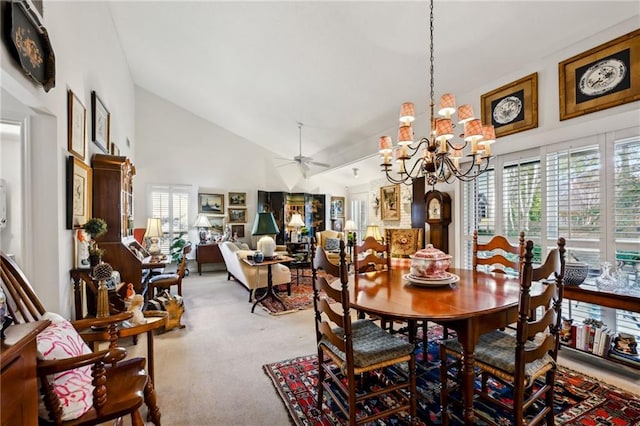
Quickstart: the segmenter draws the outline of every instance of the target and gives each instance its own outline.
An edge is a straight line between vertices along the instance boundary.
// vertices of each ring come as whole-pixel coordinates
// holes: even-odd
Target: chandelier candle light
[[[395,147],[390,136],[381,136],[379,140],[379,152],[382,158],[381,168],[385,173],[388,181],[395,184],[411,184],[414,179],[424,175],[428,184],[433,186],[438,182],[451,182],[452,176],[462,181],[472,181],[487,170],[491,156],[491,145],[495,140],[495,131],[493,125],[483,125],[480,119],[475,118],[471,105],[465,104],[457,108],[458,118],[458,125],[462,125],[465,132],[459,136],[464,140],[458,142],[454,141],[454,125],[451,117],[456,111],[455,95],[448,93],[441,96],[438,113],[442,118],[434,118],[434,89],[433,0],[430,0],[430,136],[421,138],[415,146],[412,123],[415,119],[414,104],[408,101],[401,106],[397,144]],[[471,148],[466,156],[471,160],[463,170],[460,166],[460,159],[465,156],[464,151],[467,147]],[[393,171],[393,161],[398,163],[397,176]]]

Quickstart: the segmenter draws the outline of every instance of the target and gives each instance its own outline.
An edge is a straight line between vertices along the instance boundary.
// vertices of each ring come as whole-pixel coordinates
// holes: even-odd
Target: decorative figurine
[[[129,320],[133,325],[137,325],[146,324],[147,321],[143,314],[142,309],[144,302],[144,297],[140,294],[136,294],[131,298],[131,302],[127,310],[128,311],[133,312],[133,317]]]

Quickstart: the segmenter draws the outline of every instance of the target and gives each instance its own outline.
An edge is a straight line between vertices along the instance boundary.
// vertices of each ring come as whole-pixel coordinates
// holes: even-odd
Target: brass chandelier
[[[464,133],[460,135],[462,141],[454,141],[454,125],[451,118],[456,111],[455,96],[449,92],[441,96],[438,113],[441,118],[434,118],[434,48],[433,39],[434,27],[433,0],[430,0],[430,131],[428,137],[423,137],[414,145],[412,123],[415,119],[414,104],[408,101],[401,106],[397,145],[394,146],[390,136],[381,136],[379,142],[379,152],[382,158],[381,167],[388,181],[394,184],[412,184],[413,179],[425,176],[426,183],[433,186],[438,182],[451,183],[455,178],[464,181],[472,181],[485,172],[488,168],[491,157],[491,144],[495,142],[495,131],[493,125],[483,125],[480,119],[474,118],[472,106],[467,104],[458,107],[458,124],[464,127]],[[470,158],[463,168],[459,163],[462,157]],[[396,171],[392,170],[394,161],[398,166]],[[470,147],[469,152],[465,154],[466,147]]]

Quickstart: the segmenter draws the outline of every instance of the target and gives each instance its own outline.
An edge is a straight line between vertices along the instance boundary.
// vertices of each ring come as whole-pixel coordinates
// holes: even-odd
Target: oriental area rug
[[[287,285],[281,285],[273,286],[279,298],[284,301],[285,306],[270,297],[259,303],[260,306],[272,315],[280,315],[299,311],[300,310],[313,308],[313,289],[310,269],[302,269],[298,271],[292,270],[291,295],[287,295]],[[258,291],[258,297],[261,295]]]
[[[608,385],[569,369],[560,367],[556,380],[556,395],[555,399],[556,425],[578,426],[591,425],[640,425],[640,395],[636,395]],[[317,394],[316,381],[318,364],[316,354],[264,365],[263,369],[272,382],[288,411],[295,425],[317,425],[334,426],[347,424],[346,419],[325,392],[325,402],[320,411],[316,407],[316,398]],[[441,336],[438,327],[431,327],[429,331],[429,340],[426,356],[420,347],[416,350],[418,365],[418,416],[420,425],[440,424],[439,391],[439,363],[437,338]],[[509,416],[497,407],[484,403],[476,402],[475,408],[491,414],[500,424],[509,425],[513,424]],[[375,425],[408,425],[406,413],[376,422]],[[359,409],[369,411],[375,411],[377,406],[390,404],[389,398],[373,398]],[[496,383],[491,383],[492,392],[505,400],[510,398],[510,394]],[[451,425],[461,425],[460,413],[454,413]],[[393,372],[386,377],[394,376]]]

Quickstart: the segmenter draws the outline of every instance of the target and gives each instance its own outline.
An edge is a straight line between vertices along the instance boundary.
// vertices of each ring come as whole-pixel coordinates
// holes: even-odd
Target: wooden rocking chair
[[[154,387],[145,369],[146,360],[142,358],[125,359],[126,349],[117,347],[117,327],[119,323],[130,318],[133,313],[126,312],[103,318],[89,318],[71,322],[75,330],[84,330],[92,328],[104,328],[104,340],[110,342],[109,349],[68,358],[52,360],[38,360],[37,373],[41,383],[41,390],[50,421],[57,425],[95,425],[130,415],[132,426],[143,426],[144,422],[138,410],[144,402],[147,406],[149,420],[156,426],[160,426],[160,412],[157,406]],[[13,260],[0,251],[0,283],[6,296],[8,312],[15,323],[25,323],[39,321],[45,316],[46,311],[24,274]],[[93,379],[93,405],[80,417],[70,420],[62,420],[63,410],[53,385],[50,381],[50,375],[77,369],[90,365]]]

